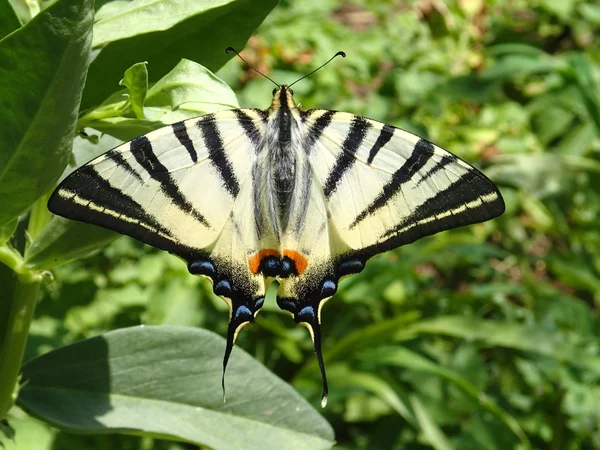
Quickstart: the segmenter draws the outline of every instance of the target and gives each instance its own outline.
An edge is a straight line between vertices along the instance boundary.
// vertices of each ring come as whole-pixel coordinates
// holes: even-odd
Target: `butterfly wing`
[[[62,216],[102,226],[135,238],[143,242],[175,254],[187,261],[190,272],[210,278],[214,285],[214,292],[226,300],[231,310],[225,365],[237,333],[242,326],[252,320],[264,301],[265,285],[263,278],[249,271],[247,254],[254,253],[260,248],[255,228],[244,226],[253,221],[252,195],[252,168],[263,145],[265,130],[265,119],[263,111],[250,109],[219,112],[173,124],[139,137],[112,150],[86,164],[67,177],[54,192],[48,202],[49,211]]]
[[[278,302],[281,308],[291,311],[297,321],[305,324],[311,332],[324,381],[324,403],[328,394],[320,349],[320,330],[319,321],[321,305],[336,292],[339,278],[361,271],[368,259],[375,255],[440,231],[491,219],[503,213],[504,203],[496,186],[479,171],[450,153],[415,135],[382,123],[350,114],[325,110],[311,110],[304,113],[303,149],[308,158],[311,176],[307,177],[305,217],[302,223],[310,224],[284,244],[284,248],[296,248],[308,257],[309,264],[301,275],[284,280],[280,288]]]

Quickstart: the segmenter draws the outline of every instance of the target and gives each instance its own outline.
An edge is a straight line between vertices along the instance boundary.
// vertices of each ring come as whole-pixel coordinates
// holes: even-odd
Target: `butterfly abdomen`
[[[266,172],[267,177],[269,212],[277,234],[281,236],[288,227],[293,199],[296,194],[295,190],[298,185],[297,175],[299,166],[297,142],[300,133],[298,124],[299,114],[284,89],[282,89],[280,99],[270,111],[267,134],[267,150],[268,154],[266,162],[267,168]]]

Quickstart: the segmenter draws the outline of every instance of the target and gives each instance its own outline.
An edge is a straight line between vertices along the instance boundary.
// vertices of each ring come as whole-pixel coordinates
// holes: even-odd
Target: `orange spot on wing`
[[[296,270],[299,276],[304,272],[308,265],[308,261],[306,257],[299,252],[292,250],[284,250],[283,255],[288,257],[294,261]]]
[[[274,256],[278,258],[280,257],[279,251],[271,249],[262,249],[248,257],[248,262],[250,271],[255,275],[259,273],[260,267],[260,263],[262,259],[268,256]]]

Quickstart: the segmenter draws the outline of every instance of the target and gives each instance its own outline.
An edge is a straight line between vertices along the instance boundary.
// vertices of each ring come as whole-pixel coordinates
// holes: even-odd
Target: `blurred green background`
[[[508,207],[505,215],[491,222],[439,234],[372,259],[362,273],[344,280],[335,298],[323,309],[324,354],[330,379],[330,399],[323,416],[334,426],[338,449],[497,449],[524,448],[524,441],[539,449],[600,449],[600,333],[598,319],[600,296],[600,4],[592,0],[453,0],[383,1],[283,0],[246,45],[244,58],[280,83],[290,83],[343,49],[348,55],[295,86],[295,99],[306,109],[314,107],[342,110],[370,117],[415,132],[478,166],[499,185]],[[49,350],[108,330],[138,324],[174,324],[201,327],[226,334],[227,305],[212,294],[211,284],[189,275],[183,262],[124,237],[94,255],[56,269],[35,315],[26,360]],[[317,405],[320,395],[320,379],[308,333],[279,311],[272,298],[254,324],[243,329],[237,343]],[[197,447],[147,438],[120,436],[80,436],[54,431],[52,449],[191,449]],[[273,86],[234,58],[217,73],[235,89],[241,106],[267,108]]]

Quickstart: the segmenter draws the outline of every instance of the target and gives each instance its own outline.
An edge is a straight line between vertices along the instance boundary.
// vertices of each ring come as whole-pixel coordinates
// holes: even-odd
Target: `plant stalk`
[[[41,284],[41,275],[34,275],[30,273],[19,274],[14,293],[10,315],[4,341],[0,343],[0,419],[5,418],[10,409],[15,403],[18,392],[19,375],[28,335]]]

